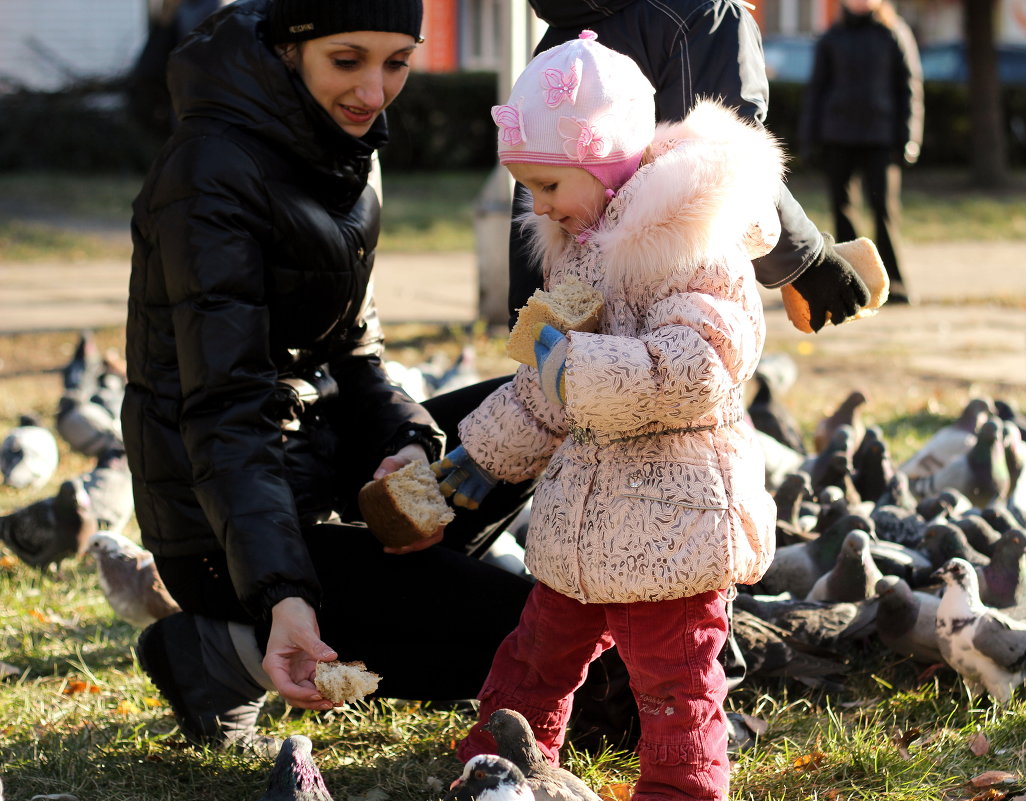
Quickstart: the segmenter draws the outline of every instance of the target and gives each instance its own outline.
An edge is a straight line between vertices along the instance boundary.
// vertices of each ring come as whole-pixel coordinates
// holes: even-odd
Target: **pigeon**
[[[91,393],[95,381],[101,370],[102,360],[95,339],[94,331],[84,330],[81,334],[75,350],[70,360],[61,371],[63,387],[65,391],[79,391],[85,388]]]
[[[134,513],[134,498],[131,477],[124,448],[113,448],[100,455],[94,468],[81,476],[82,483],[90,501],[98,530],[121,533]]]
[[[1012,607],[1026,607],[1026,533],[1018,529],[1010,529],[1003,534],[995,545],[989,563],[979,571],[981,599],[986,605],[1001,609]]]
[[[914,548],[874,537],[870,544],[870,553],[874,562],[884,575],[893,575],[903,578],[914,588],[930,583],[935,566],[924,554]]]
[[[860,499],[854,484],[852,459],[855,448],[854,431],[851,426],[841,425],[834,431],[830,440],[814,459],[810,470],[810,474],[813,490],[817,493],[828,485],[842,489],[850,505],[858,503]]]
[[[1002,501],[1007,497],[1010,481],[1001,439],[1001,427],[996,420],[989,419],[980,426],[976,436],[976,441],[967,452],[954,458],[935,472],[920,478],[910,479],[910,487],[917,496],[922,498],[948,488],[952,488],[964,494],[974,506],[981,509],[993,503]]]
[[[870,552],[870,536],[867,532],[856,529],[848,532],[845,536],[842,547],[833,568],[817,580],[807,595],[807,600],[828,601],[832,602],[847,601],[851,602],[865,600],[875,595],[875,587],[882,575]]]
[[[281,746],[270,774],[266,791],[258,801],[332,801],[332,797],[326,787],[322,776],[312,757],[312,741],[304,735],[294,734],[286,738]]]
[[[746,678],[785,678],[795,680],[806,686],[831,689],[838,689],[841,677],[849,668],[834,650],[803,641],[800,636],[793,634],[742,609],[734,609],[732,624],[733,633],[744,656],[746,667]]]
[[[937,613],[937,629],[940,651],[946,662],[959,673],[971,698],[989,694],[1000,706],[1008,705],[1013,691],[1026,679],[1026,623],[1016,621],[984,605],[979,597],[977,575],[972,565],[962,559],[954,558],[945,563],[934,575],[946,582]]]
[[[1002,420],[1014,423],[1020,430],[1021,435],[1026,439],[1026,416],[1017,411],[1009,402],[1002,400],[995,400],[993,405],[996,413]]]
[[[985,518],[978,514],[966,514],[951,521],[962,530],[969,544],[979,552],[987,556],[992,556],[994,548],[1001,536]]]
[[[999,507],[987,507],[979,510],[980,516],[989,523],[994,530],[1001,534],[1017,527],[1018,523],[1014,517],[1007,509]]]
[[[891,651],[901,656],[911,657],[915,661],[930,665],[944,662],[939,647],[936,625],[936,613],[941,599],[932,594],[911,589],[907,582],[898,577],[885,575],[877,583],[875,591],[879,597],[876,626],[880,640]]]
[[[882,430],[877,426],[869,426],[853,456],[853,464],[855,488],[863,500],[877,503],[889,489],[896,472]]]
[[[3,483],[16,489],[39,488],[46,484],[57,469],[59,458],[57,443],[52,433],[38,424],[34,417],[22,416],[18,426],[11,430],[0,445],[0,470],[3,476]]]
[[[100,588],[118,617],[136,627],[144,628],[157,620],[182,610],[170,595],[157,571],[153,555],[123,535],[109,531],[98,531],[90,536],[87,545],[87,552],[92,555],[97,565]]]
[[[441,370],[436,362],[430,362],[421,366],[425,381],[428,387],[429,395],[433,397],[481,382],[481,376],[477,369],[476,352],[472,345],[464,345],[451,366]]]
[[[499,755],[509,760],[521,770],[537,801],[599,801],[598,795],[579,778],[567,770],[550,764],[538,746],[533,732],[523,715],[511,709],[499,709],[492,713],[484,727],[496,741]]]
[[[861,408],[867,401],[867,397],[863,392],[856,390],[851,392],[834,412],[830,415],[823,417],[816,425],[813,436],[814,444],[816,452],[821,452],[826,449],[831,442],[837,429],[842,426],[847,426],[851,433],[852,449],[854,450],[862,440],[865,433],[865,427],[861,420]]]
[[[112,448],[123,447],[120,419],[104,406],[91,400],[79,398],[75,393],[64,395],[60,400],[55,420],[57,432],[68,444],[73,451],[89,456],[96,457]]]
[[[786,537],[805,533],[801,518],[802,501],[812,497],[811,483],[808,474],[800,471],[790,473],[782,480],[774,493],[774,499],[776,506],[778,544]]]
[[[510,760],[494,754],[482,754],[473,757],[466,763],[462,775],[454,781],[445,797],[445,801],[531,801],[536,797],[521,769]]]
[[[96,531],[96,522],[92,514],[88,497],[80,480],[72,479],[62,483],[56,495],[38,501],[0,518],[0,539],[17,557],[30,566],[43,570],[52,565],[59,566],[64,559],[83,554],[89,536]]]
[[[900,465],[900,469],[911,479],[916,479],[931,475],[944,467],[954,459],[967,453],[976,441],[976,433],[991,411],[991,401],[980,398],[974,398],[969,401],[956,421],[940,429],[911,457]]]
[[[923,531],[927,525],[927,521],[918,512],[893,505],[883,505],[877,504],[870,515],[870,519],[873,523],[876,533],[882,540],[909,547],[917,547],[921,541]]]
[[[892,506],[909,511],[915,511],[917,502],[915,497],[910,489],[907,475],[898,470],[889,481],[885,491],[875,502],[877,506]]]
[[[923,533],[920,549],[929,559],[936,570],[949,559],[957,557],[964,559],[980,569],[990,563],[990,558],[976,551],[969,543],[963,530],[952,523],[943,522],[928,525]]]
[[[877,602],[875,598],[862,602],[842,602],[834,603],[738,593],[734,601],[734,608],[743,610],[766,622],[774,625],[805,643],[828,649],[837,649],[872,636],[876,629]]]
[[[797,368],[792,359],[784,354],[767,354],[762,357],[751,382],[755,393],[746,410],[755,428],[792,451],[804,456],[806,449],[800,429],[794,418],[779,399],[794,382],[797,376]]]
[[[768,569],[756,586],[762,594],[775,595],[788,591],[795,597],[805,598],[817,580],[834,566],[846,535],[854,525],[863,524],[864,518],[857,515],[844,515],[813,539],[777,548]]]
[[[928,521],[939,521],[943,519],[955,519],[973,509],[973,504],[965,494],[949,486],[934,494],[921,499],[915,505],[915,510]]]
[[[793,472],[800,470],[806,459],[804,455],[782,443],[765,433],[756,429],[753,434],[762,453],[765,466],[765,486],[768,491],[772,492]]]

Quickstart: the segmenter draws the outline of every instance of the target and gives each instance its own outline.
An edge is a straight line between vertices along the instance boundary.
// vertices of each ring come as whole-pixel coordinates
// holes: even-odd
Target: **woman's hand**
[[[426,465],[429,461],[423,446],[416,444],[411,444],[403,448],[395,454],[384,459],[373,475],[374,480],[379,479],[414,461],[423,461]],[[420,540],[415,543],[400,547],[384,547],[383,550],[387,553],[399,555],[422,550],[438,543],[443,539],[444,527],[440,527],[432,537]]]
[[[420,444],[411,444],[404,447],[394,454],[383,459],[373,475],[373,479],[377,480],[397,470],[414,461],[423,461],[426,465],[429,461],[426,451]]]
[[[320,639],[319,628],[314,610],[306,601],[298,597],[290,597],[282,600],[272,608],[272,624],[262,665],[281,696],[292,706],[306,709],[327,710],[335,705],[319,693],[313,680],[317,663],[336,660],[338,654]]]

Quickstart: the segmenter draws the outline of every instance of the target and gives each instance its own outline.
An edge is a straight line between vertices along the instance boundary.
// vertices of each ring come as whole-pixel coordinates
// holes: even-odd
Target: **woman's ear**
[[[286,44],[276,45],[275,49],[279,57],[288,69],[296,71],[299,46],[295,43]]]

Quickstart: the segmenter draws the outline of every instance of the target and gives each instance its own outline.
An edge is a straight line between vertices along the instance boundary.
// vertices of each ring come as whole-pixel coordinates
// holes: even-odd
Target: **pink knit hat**
[[[643,152],[652,140],[655,124],[654,89],[633,60],[598,43],[594,31],[584,30],[580,37],[542,52],[531,61],[514,84],[508,104],[493,107],[491,113],[499,129],[498,153],[500,164],[522,163],[580,167],[591,173],[608,189],[618,190],[639,167]]]

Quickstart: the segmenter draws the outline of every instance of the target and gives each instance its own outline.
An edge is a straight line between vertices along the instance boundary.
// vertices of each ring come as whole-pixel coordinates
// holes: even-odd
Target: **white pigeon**
[[[954,459],[968,452],[976,440],[976,433],[991,411],[991,403],[986,399],[975,398],[969,401],[956,421],[940,429],[911,457],[898,468],[911,479],[921,478],[935,473]]]
[[[182,610],[171,597],[157,571],[153,555],[123,535],[109,531],[101,531],[90,535],[86,551],[93,556],[97,565],[100,588],[117,616],[136,627],[143,628],[159,619]]]
[[[971,698],[988,693],[1000,705],[1008,705],[1013,691],[1026,679],[1026,624],[1012,619],[983,604],[979,596],[977,573],[970,563],[960,558],[952,558],[933,574],[944,580],[945,587],[936,615],[939,649],[946,662],[959,673]]]
[[[535,801],[535,795],[525,778],[523,772],[511,761],[497,755],[489,754],[482,754],[471,758],[466,764],[460,777],[454,781],[445,797],[446,801]]]
[[[50,431],[34,423],[31,418],[23,417],[19,425],[10,431],[0,446],[0,470],[3,476],[3,483],[16,489],[39,488],[46,484],[57,469],[59,457],[56,439]]]

